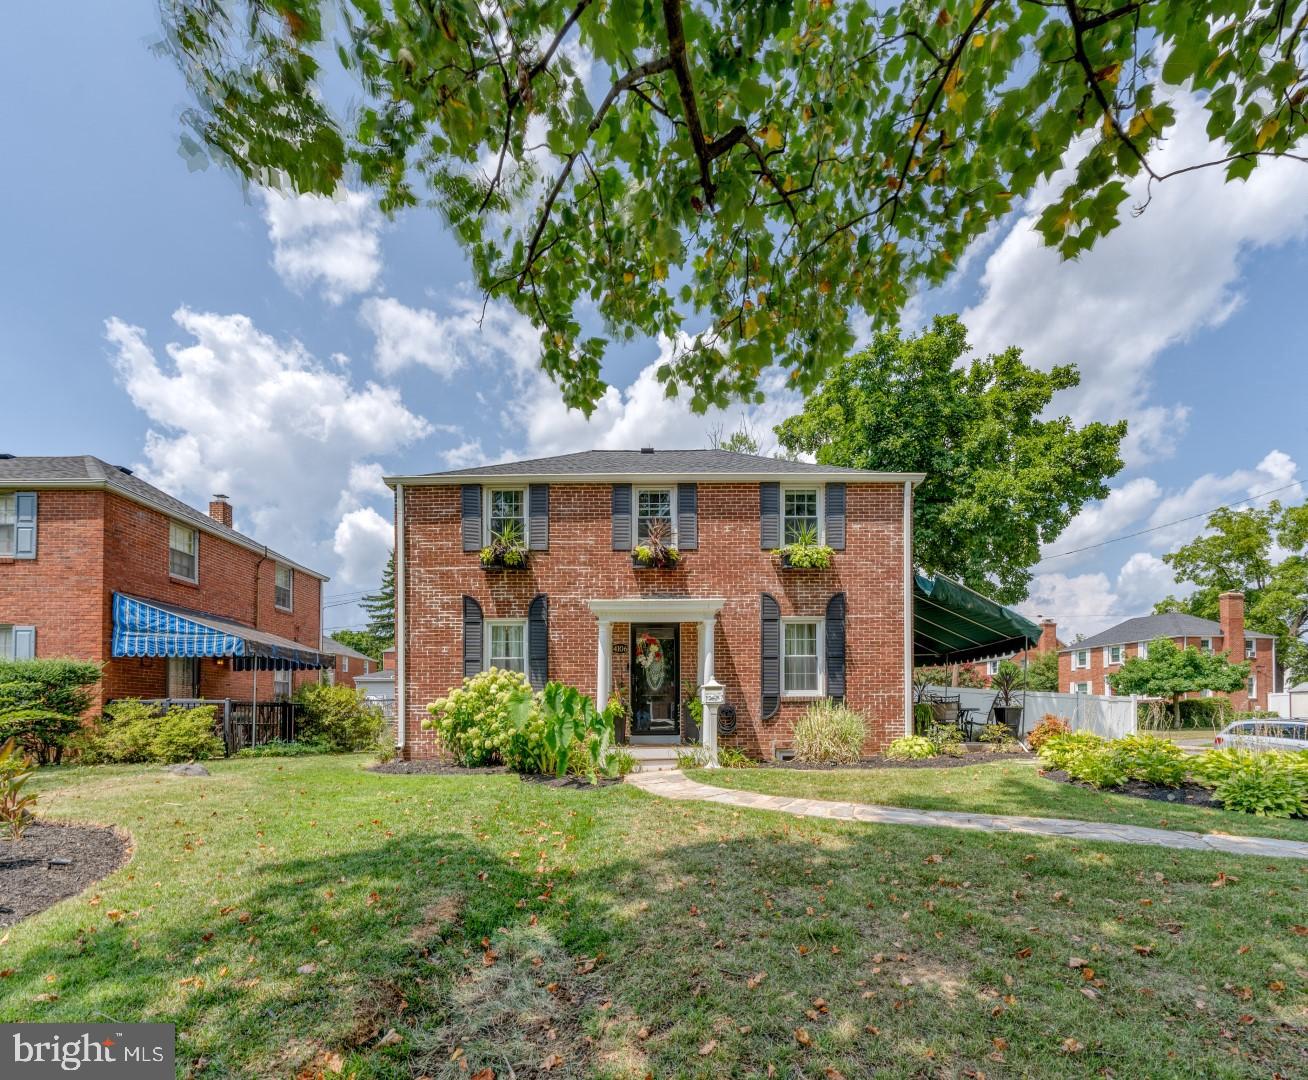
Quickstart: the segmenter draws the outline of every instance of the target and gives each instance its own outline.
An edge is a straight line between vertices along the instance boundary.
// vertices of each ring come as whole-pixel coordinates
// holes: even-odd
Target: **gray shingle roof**
[[[111,465],[92,455],[70,456],[24,456],[0,457],[0,486],[11,487],[29,485],[39,490],[44,485],[75,488],[83,483],[87,487],[106,487],[130,499],[153,507],[166,514],[220,536],[225,536],[244,547],[264,551],[264,546],[254,539],[224,525],[208,515],[138,477],[123,467]],[[326,581],[328,577],[269,549],[268,555]]]
[[[1063,652],[1142,641],[1151,641],[1160,637],[1222,637],[1222,628],[1218,622],[1182,613],[1167,613],[1130,619],[1099,633],[1063,648]],[[1274,636],[1246,629],[1247,638],[1266,639]]]
[[[514,476],[532,475],[583,478],[588,476],[629,474],[686,475],[718,473],[726,475],[757,474],[771,475],[790,474],[801,476],[810,474],[847,475],[852,479],[893,475],[906,479],[917,474],[892,474],[714,449],[693,449],[689,450],[595,450],[423,474],[402,479]]]
[[[327,635],[323,635],[321,639],[321,646],[320,651],[376,663],[373,658]]]

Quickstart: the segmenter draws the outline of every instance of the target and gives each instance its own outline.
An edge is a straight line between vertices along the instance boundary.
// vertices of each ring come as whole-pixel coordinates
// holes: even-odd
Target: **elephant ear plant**
[[[37,803],[37,794],[23,794],[23,787],[35,772],[35,761],[19,745],[16,739],[11,737],[0,746],[0,823],[8,828],[12,841],[19,842],[26,827],[35,819],[31,808]]]
[[[594,783],[612,771],[612,755],[615,712],[622,706],[612,703],[603,711],[597,709],[592,699],[574,687],[560,682],[549,682],[537,699],[524,695],[512,704],[513,722],[520,732],[538,721],[543,722],[538,763],[542,773],[552,771],[562,778],[570,771],[584,773]]]

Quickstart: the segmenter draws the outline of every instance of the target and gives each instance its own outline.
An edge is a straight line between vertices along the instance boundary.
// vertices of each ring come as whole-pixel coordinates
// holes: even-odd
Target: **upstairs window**
[[[15,493],[0,494],[0,557],[11,557],[15,555],[16,547],[17,515],[17,497]]]
[[[1119,665],[1123,662],[1124,654],[1124,646],[1120,645],[1110,645],[1105,648],[1105,662],[1110,665]]]
[[[636,494],[637,504],[637,532],[636,541],[638,545],[648,542],[651,527],[657,522],[663,523],[663,542],[670,546],[675,546],[675,529],[672,509],[673,503],[672,488],[639,489]]]
[[[786,489],[783,494],[783,545],[790,545],[806,539],[811,543],[821,543],[818,491],[815,487],[811,489]]]
[[[193,582],[198,581],[198,533],[196,529],[173,522],[169,523],[169,571],[171,575]]]
[[[1079,682],[1071,684],[1072,693],[1089,694],[1091,690],[1091,684],[1088,682]]]
[[[987,662],[987,674],[991,676],[997,675],[999,671],[1000,661],[998,660],[991,660]]]
[[[278,609],[290,612],[293,606],[293,596],[294,574],[293,568],[277,563],[275,571],[274,604]]]
[[[1256,659],[1257,654],[1256,643],[1255,639],[1249,638],[1245,638],[1245,659]]]
[[[1147,659],[1149,651],[1149,643],[1146,641],[1137,642],[1137,656],[1143,659]]]
[[[498,538],[525,546],[527,541],[526,503],[525,490],[518,488],[505,489],[489,489],[487,495],[488,505],[486,518],[488,533],[484,541],[488,544]]]
[[[1089,650],[1079,650],[1072,653],[1072,668],[1077,670],[1088,669],[1090,665],[1089,659],[1090,655]]]

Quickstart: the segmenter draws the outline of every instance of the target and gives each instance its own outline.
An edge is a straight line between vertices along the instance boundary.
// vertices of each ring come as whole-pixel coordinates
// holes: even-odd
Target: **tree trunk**
[[[1182,725],[1180,710],[1180,695],[1174,695],[1173,702],[1173,716],[1175,728],[1179,730]]]

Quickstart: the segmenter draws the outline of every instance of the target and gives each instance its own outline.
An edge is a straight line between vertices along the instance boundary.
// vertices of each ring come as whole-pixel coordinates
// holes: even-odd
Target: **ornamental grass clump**
[[[531,689],[523,673],[493,668],[464,679],[461,686],[427,706],[431,717],[423,721],[423,727],[436,733],[443,747],[459,765],[470,768],[491,765],[503,761],[504,752],[515,732],[514,706],[525,698],[530,699]]]
[[[866,725],[862,716],[845,705],[830,701],[820,701],[810,705],[794,726],[794,745],[796,761],[815,764],[853,764],[859,761],[866,736]]]

